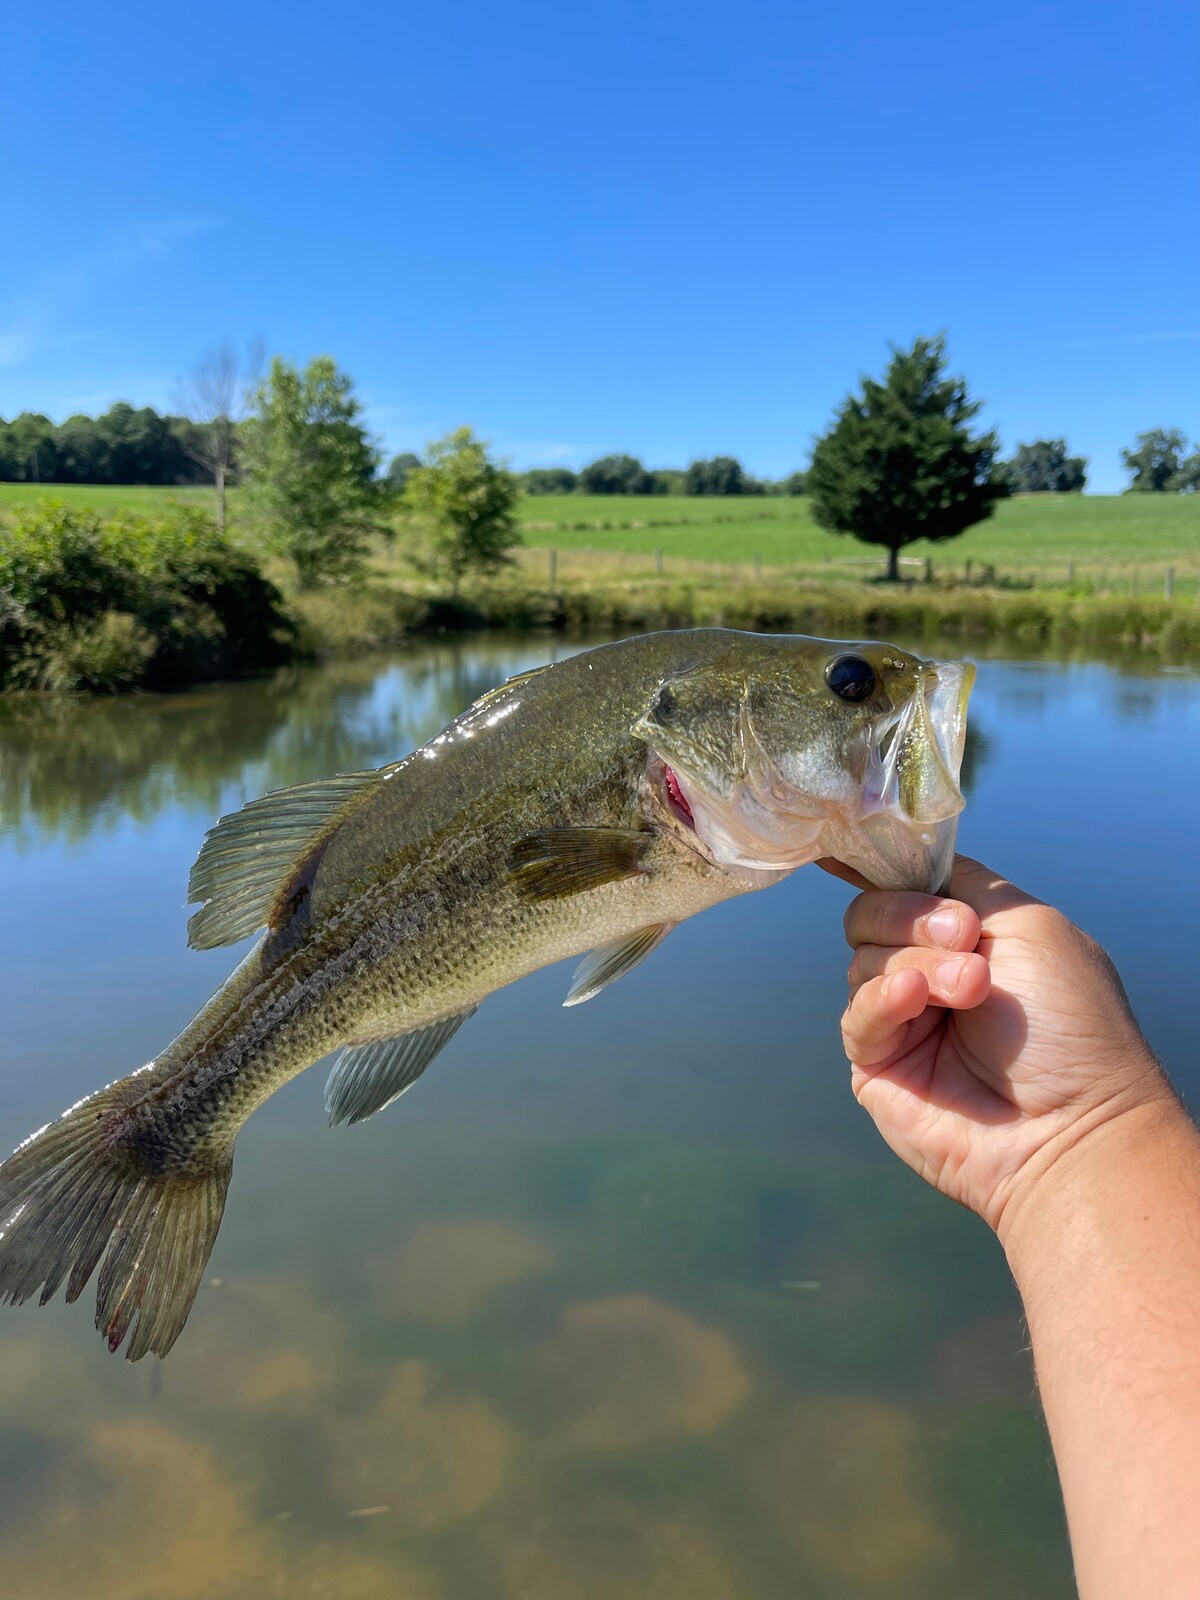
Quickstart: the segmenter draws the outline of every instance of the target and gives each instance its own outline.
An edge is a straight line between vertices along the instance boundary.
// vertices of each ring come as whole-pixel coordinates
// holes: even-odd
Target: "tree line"
[[[0,417],[0,481],[59,484],[122,485],[184,485],[211,482],[211,474],[201,457],[213,424],[197,423],[182,415],[161,415],[150,407],[137,408],[119,401],[100,416],[72,415],[59,425],[40,413],[23,412],[9,422]]]
[[[533,468],[520,475],[523,488],[527,494],[546,495],[577,493],[591,495],[792,496],[805,494],[805,474],[799,470],[779,480],[758,479],[748,474],[735,457],[721,456],[693,461],[686,469],[672,468],[647,469],[638,458],[625,454],[605,455],[576,472],[563,467]]]
[[[98,417],[74,414],[58,425],[41,413],[24,412],[7,422],[0,416],[0,481],[57,484],[181,486],[239,481],[240,443],[254,388],[226,345],[207,355],[180,388],[181,412],[165,414],[119,401]],[[734,456],[698,459],[685,468],[649,468],[629,454],[610,454],[576,471],[559,466],[530,469],[516,476],[524,493],[535,495],[800,496],[808,492],[808,473],[800,469],[777,481],[752,477]],[[1194,492],[1200,489],[1200,441],[1188,453],[1187,436],[1177,428],[1157,428],[1144,431],[1121,453],[1131,492]],[[1078,492],[1087,484],[1087,459],[1070,455],[1064,438],[1019,443],[1011,459],[995,463],[1011,493]],[[421,458],[412,451],[393,456],[385,475],[397,492]],[[219,522],[223,520],[223,499],[219,496]]]

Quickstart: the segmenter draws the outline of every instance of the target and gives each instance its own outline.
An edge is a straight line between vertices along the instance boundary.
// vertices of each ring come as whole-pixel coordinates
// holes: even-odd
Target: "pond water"
[[[493,998],[411,1095],[366,1126],[329,1130],[318,1069],[284,1089],[243,1133],[225,1222],[189,1328],[167,1363],[113,1361],[91,1328],[90,1304],[0,1310],[0,1532],[6,1600],[231,1600],[290,1595],[345,1600],[828,1600],[864,1596],[1049,1600],[1072,1593],[1062,1516],[1016,1302],[1000,1250],[982,1225],[930,1192],[891,1157],[851,1098],[837,1034],[847,956],[839,928],[847,887],[809,868],[769,893],[726,904],[681,927],[645,967],[585,1008],[562,1011],[567,969],[540,973]],[[162,698],[0,705],[0,875],[4,896],[0,1139],[6,1148],[79,1096],[147,1059],[176,1032],[233,965],[230,953],[186,950],[184,884],[198,841],[215,816],[270,788],[397,758],[502,677],[578,646],[488,638]],[[1194,677],[1097,665],[986,660],[977,679],[962,846],[1061,906],[1111,947],[1152,1040],[1193,1102],[1200,1083],[1184,1015],[1199,864],[1200,694]]]

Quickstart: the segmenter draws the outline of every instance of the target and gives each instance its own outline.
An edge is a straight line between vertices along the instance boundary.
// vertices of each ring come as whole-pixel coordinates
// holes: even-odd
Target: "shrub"
[[[154,636],[126,612],[108,611],[95,620],[71,626],[65,624],[48,628],[40,639],[37,654],[22,658],[15,673],[31,686],[53,690],[83,689],[111,693],[135,688],[142,680],[147,666],[157,648]]]
[[[158,686],[258,669],[279,663],[291,653],[294,629],[277,592],[250,555],[230,543],[203,511],[181,507],[153,520],[121,513],[109,516],[49,500],[17,512],[0,547],[0,683],[103,688]]]

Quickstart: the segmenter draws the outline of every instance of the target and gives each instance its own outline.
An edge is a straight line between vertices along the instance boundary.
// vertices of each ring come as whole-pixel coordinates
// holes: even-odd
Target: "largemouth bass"
[[[25,1141],[0,1168],[0,1298],[77,1298],[99,1265],[96,1325],[114,1351],[127,1339],[128,1358],[169,1352],[189,1315],[222,1218],[237,1133],[251,1113],[293,1076],[340,1047],[325,1096],[332,1123],[369,1118],[404,1092],[488,994],[547,964],[584,953],[564,1003],[583,1003],[643,961],[680,921],[729,897],[767,886],[817,857],[835,857],[880,886],[938,891],[948,877],[962,797],[958,785],[972,666],[925,661],[893,647],[706,629],[647,635],[591,650],[493,689],[430,742],[397,764],[275,792],[222,819],[207,836],[189,879],[189,944],[206,949],[261,935],[229,979],[178,1038],[146,1066],[85,1099]]]

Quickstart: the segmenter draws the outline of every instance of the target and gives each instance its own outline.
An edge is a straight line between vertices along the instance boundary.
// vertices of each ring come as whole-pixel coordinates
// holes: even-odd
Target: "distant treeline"
[[[603,457],[576,472],[560,467],[533,469],[520,475],[525,492],[535,495],[579,493],[590,495],[655,495],[732,496],[801,495],[805,493],[805,474],[798,470],[782,480],[757,479],[748,474],[736,458],[725,456],[695,461],[685,469],[648,469],[634,456],[620,454]]]
[[[57,425],[41,413],[23,412],[9,423],[0,417],[0,481],[108,485],[178,485],[211,483],[213,474],[205,464],[211,453],[204,448],[206,436],[216,426],[118,402],[101,416],[74,415]]]

